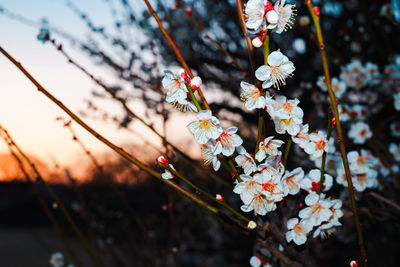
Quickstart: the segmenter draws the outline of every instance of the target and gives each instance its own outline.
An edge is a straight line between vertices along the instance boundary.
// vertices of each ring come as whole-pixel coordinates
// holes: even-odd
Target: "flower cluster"
[[[190,79],[186,72],[183,69],[178,76],[170,71],[165,71],[165,75],[162,81],[162,86],[164,90],[166,97],[166,101],[172,105],[177,109],[182,112],[196,112],[198,111],[196,107],[190,100],[188,87],[190,87],[193,92],[201,85],[201,80],[199,77],[195,77],[192,79]]]
[[[270,30],[279,34],[280,34],[288,28],[291,27],[294,21],[294,17],[295,5],[291,4],[285,4],[286,0],[280,0],[276,1],[274,5],[269,1],[265,0],[248,0],[245,10],[246,19],[246,27],[248,28],[249,32],[257,36],[253,38],[252,42],[255,47],[261,47],[264,41],[266,31]]]
[[[362,192],[367,188],[372,188],[376,187],[378,183],[377,180],[378,172],[376,169],[380,165],[378,161],[369,151],[362,149],[360,152],[354,151],[349,152],[347,156],[348,158],[350,169],[352,176],[352,182],[354,187],[358,192]],[[348,185],[346,178],[345,173],[343,166],[340,166],[337,171],[337,176],[336,180],[338,184],[341,184],[347,187]]]

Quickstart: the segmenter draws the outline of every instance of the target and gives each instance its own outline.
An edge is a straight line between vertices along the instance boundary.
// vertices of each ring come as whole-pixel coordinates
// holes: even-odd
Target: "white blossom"
[[[205,144],[210,139],[214,140],[220,136],[220,130],[219,121],[216,117],[212,116],[211,110],[203,110],[195,114],[198,120],[192,122],[187,125],[187,127],[192,133],[199,144]]]
[[[292,74],[295,69],[294,64],[284,55],[278,50],[269,54],[267,61],[268,65],[264,65],[260,67],[256,70],[255,75],[258,80],[263,81],[262,88],[268,88],[274,85],[279,91],[279,87],[286,84],[285,80],[287,77],[291,77]]]

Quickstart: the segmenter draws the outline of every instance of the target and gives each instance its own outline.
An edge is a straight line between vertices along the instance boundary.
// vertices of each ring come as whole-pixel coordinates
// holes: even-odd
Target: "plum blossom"
[[[257,167],[257,166],[253,158],[250,154],[246,152],[247,153],[241,154],[235,157],[235,160],[239,167],[242,167],[246,175],[250,175],[252,172],[256,171]]]
[[[303,219],[304,223],[308,225],[309,227],[318,226],[323,222],[328,221],[331,216],[332,216],[332,212],[330,208],[333,204],[331,201],[324,199],[324,194],[319,194],[312,192],[306,196],[305,201],[307,207],[299,211],[299,218]]]
[[[51,255],[50,260],[49,262],[51,266],[56,267],[60,267],[64,266],[63,254],[60,252],[56,252]]]
[[[246,5],[245,11],[246,21],[246,27],[250,29],[256,30],[260,28],[263,24],[265,19],[265,7],[264,5],[269,1],[263,0],[249,0]]]
[[[271,265],[269,264],[260,257],[258,256],[252,256],[249,261],[251,267],[271,267]]]
[[[317,158],[322,156],[323,152],[328,152],[329,147],[326,134],[322,131],[318,131],[311,133],[309,136],[309,142],[306,144],[304,148],[306,153],[311,155]]]
[[[221,165],[221,163],[218,159],[217,155],[214,152],[214,148],[211,143],[206,147],[202,147],[202,155],[204,159],[206,165],[208,165],[212,164],[214,171],[218,171]]]
[[[309,126],[308,124],[302,125],[304,124],[300,125],[300,129],[298,133],[296,135],[292,135],[292,141],[304,149],[307,144],[308,144],[310,140],[309,131]]]
[[[258,80],[263,81],[262,88],[268,88],[272,86],[272,85],[279,90],[281,85],[286,85],[285,79],[292,76],[292,74],[295,69],[294,64],[284,55],[278,50],[269,54],[267,59],[268,65],[264,65],[260,67],[256,70],[255,75]]]
[[[377,178],[378,172],[374,169],[379,165],[379,161],[374,157],[366,150],[362,149],[360,153],[356,151],[352,151],[348,153],[348,157],[350,170],[352,175],[352,182],[355,190],[359,192],[363,192],[367,188],[373,188],[378,185]],[[336,181],[340,184],[347,187],[348,185],[343,165],[341,165],[337,171],[337,176]]]
[[[347,65],[342,68],[342,71],[340,75],[340,79],[345,82],[347,86],[352,87],[356,89],[359,89],[366,85],[368,81],[367,76],[367,74],[364,67],[360,61],[358,60],[353,60]]]
[[[390,143],[389,147],[389,151],[393,156],[395,161],[400,162],[400,145],[396,145],[395,143]]]
[[[395,121],[390,124],[390,131],[392,135],[392,136],[396,137],[400,137],[400,121]]]
[[[352,179],[353,185],[356,191],[361,192],[362,192],[367,188],[373,188],[377,186],[377,177],[378,173],[376,170],[370,169],[365,173],[355,174]]]
[[[254,175],[254,180],[256,181],[262,185],[262,189],[261,193],[266,197],[268,201],[275,202],[281,201],[283,198],[283,190],[280,181],[280,176],[266,176],[259,173],[258,173]],[[272,208],[274,209],[277,207],[275,206]]]
[[[178,110],[185,113],[191,111],[196,112],[198,111],[195,105],[191,103],[188,97],[188,93],[187,88],[185,84],[185,79],[167,70],[168,71],[164,71],[165,75],[162,80],[162,86],[164,90],[166,97],[166,102],[171,104]]]
[[[312,229],[312,225],[309,224],[304,222],[302,219],[300,222],[298,218],[293,218],[287,221],[287,227],[289,231],[286,234],[286,238],[287,242],[289,242],[293,241],[295,244],[300,245],[304,244],[307,240],[307,235]]]
[[[367,141],[366,140],[372,137],[372,133],[370,129],[369,125],[363,122],[358,122],[356,123],[351,125],[350,131],[348,133],[348,137],[352,139],[355,144],[363,144]]]
[[[285,0],[277,0],[273,7],[270,1],[262,0],[248,0],[245,10],[246,22],[246,27],[250,29],[250,32],[257,34],[265,34],[265,30],[271,30],[276,33],[280,34],[288,28],[292,26],[294,22],[294,11],[295,5],[289,4],[285,5]]]
[[[252,199],[254,194],[258,193],[256,192],[261,192],[262,188],[262,186],[250,176],[248,175],[240,175],[241,182],[238,182],[235,186],[233,190],[233,192],[240,195],[241,200],[245,203],[249,203]]]
[[[346,83],[342,81],[335,77],[331,80],[332,89],[334,93],[337,98],[341,98],[344,93],[345,93],[347,88]]]
[[[220,130],[219,121],[216,117],[212,116],[211,110],[203,110],[195,114],[198,120],[192,122],[187,125],[187,127],[192,133],[199,144],[206,144],[210,138],[214,140],[220,136]]]
[[[267,155],[271,156],[275,156],[279,153],[278,149],[284,142],[280,140],[276,139],[272,139],[275,137],[271,136],[261,140],[259,144],[259,149],[255,156],[256,160],[260,162],[264,160],[267,156]]]
[[[368,171],[368,169],[373,168],[377,163],[377,162],[373,156],[367,150],[361,149],[361,151],[360,152],[356,151],[352,151],[347,154],[348,159],[350,167],[350,170],[354,173],[364,173]]]
[[[294,22],[294,12],[295,5],[289,4],[285,4],[286,0],[277,0],[274,6],[274,10],[269,11],[267,14],[267,20],[269,24],[267,28],[272,30],[272,31],[277,33],[280,34],[287,29],[287,28],[292,26]],[[275,14],[276,12],[277,16]]]
[[[218,154],[222,152],[223,156],[229,156],[233,154],[235,150],[235,148],[242,145],[243,141],[240,136],[236,134],[236,133],[238,129],[237,127],[230,127],[223,131],[221,128],[220,131],[221,132],[219,136],[216,140],[216,146],[215,144],[214,154]]]
[[[275,129],[277,133],[283,134],[286,132],[293,136],[298,134],[303,121],[303,116],[304,114],[302,108],[298,107],[299,99],[287,100],[285,96],[277,96],[274,102],[273,101],[268,109],[268,112],[274,121],[275,125]]]
[[[278,176],[280,179],[283,174],[284,170],[284,167],[281,161],[281,155],[279,154],[280,155],[272,156],[268,157],[266,161],[263,163],[257,166],[257,171],[259,171],[262,176],[266,178],[277,176]]]
[[[256,86],[242,81],[240,85],[242,89],[242,92],[240,96],[243,101],[245,102],[245,106],[248,110],[252,110],[256,108],[264,108],[266,104],[266,99],[263,95],[260,89],[259,90]]]
[[[394,106],[397,111],[400,111],[400,92],[396,92],[398,93],[395,93],[393,97],[394,101]]]
[[[282,178],[281,184],[282,183],[284,197],[285,196],[289,195],[288,194],[292,195],[296,195],[300,190],[300,183],[304,177],[304,173],[303,168],[299,167],[290,172],[288,171],[287,170]]]
[[[162,86],[166,95],[166,102],[171,103],[177,101],[181,101],[187,97],[186,90],[185,80],[180,76],[176,75],[170,71],[166,70],[165,72],[164,70],[165,75],[162,80]]]
[[[308,191],[309,193],[312,192],[317,192],[320,184],[321,175],[321,171],[318,169],[314,169],[309,172],[309,174],[301,181],[300,185],[302,189]],[[324,176],[324,181],[323,183],[321,193],[322,191],[324,192],[330,190],[333,184],[333,179],[331,175],[325,173]]]

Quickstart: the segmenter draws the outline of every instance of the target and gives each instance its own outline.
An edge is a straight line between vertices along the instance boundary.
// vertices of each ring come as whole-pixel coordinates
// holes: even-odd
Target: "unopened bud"
[[[277,12],[274,10],[270,10],[272,11],[267,12],[266,17],[267,15],[267,22],[270,24],[275,25],[277,24],[279,20],[279,16]]]
[[[335,127],[336,123],[336,119],[334,118],[333,117],[331,121],[332,127]]]
[[[353,260],[353,261],[350,262],[350,267],[358,267],[358,262]]]
[[[173,7],[173,10],[175,10],[179,9],[179,5],[177,4],[176,3]]]
[[[193,11],[191,8],[187,8],[189,9],[186,9],[186,13],[190,16],[192,15]]]
[[[313,10],[314,12],[319,19],[320,16],[320,11],[319,7],[315,6],[314,5]]]
[[[216,194],[216,200],[217,200],[221,202],[225,200],[224,199],[220,194]]]
[[[196,90],[201,87],[202,82],[201,78],[198,76],[195,77],[191,80],[190,85],[192,88],[192,89]]]
[[[164,156],[159,156],[157,159],[158,162],[163,165],[168,165],[169,163],[168,159]]]
[[[258,37],[253,38],[252,41],[253,46],[257,48],[261,47],[263,44],[263,38],[258,36]]]
[[[246,226],[250,229],[255,229],[257,226],[256,222],[252,221],[249,221],[248,226]]]

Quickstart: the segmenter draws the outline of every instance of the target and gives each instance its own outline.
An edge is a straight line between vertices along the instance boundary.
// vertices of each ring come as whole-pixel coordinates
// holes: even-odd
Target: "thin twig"
[[[156,20],[161,32],[167,40],[176,55],[178,60],[189,75],[192,79],[194,76],[192,72],[183,57],[179,49],[166,30],[157,14],[157,13],[152,7],[148,0],[144,0],[145,4],[147,5],[148,9],[151,14],[155,19]],[[210,110],[209,104],[208,103],[205,98],[201,89],[202,88],[198,88],[197,91],[202,101],[202,102],[206,109]],[[191,93],[191,88],[188,88],[189,93]]]
[[[354,189],[352,181],[351,174],[347,157],[341,125],[340,119],[335,96],[332,88],[327,58],[320,23],[318,15],[314,12],[314,7],[311,0],[307,0],[306,5],[307,3],[308,8],[314,24],[319,44],[322,62],[327,86],[330,98],[331,105],[336,123],[336,129],[338,137],[337,141],[338,141],[346,176],[351,202],[351,207],[353,214],[358,236],[358,242],[360,249],[360,257],[362,266],[367,266],[367,256],[364,244],[361,226],[356,206]]]

